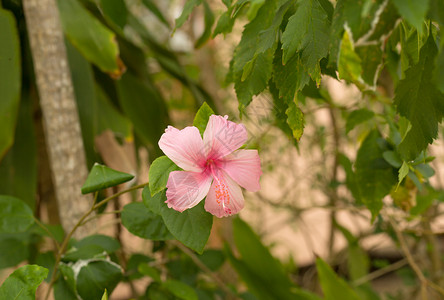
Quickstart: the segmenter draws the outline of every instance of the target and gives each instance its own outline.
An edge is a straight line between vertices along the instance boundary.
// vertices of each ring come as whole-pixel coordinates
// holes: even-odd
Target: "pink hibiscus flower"
[[[211,115],[202,139],[198,129],[192,126],[179,130],[171,126],[166,129],[159,142],[159,146],[166,155],[177,165],[185,171],[171,171],[167,184],[166,202],[169,207],[181,212],[195,206],[206,196],[205,210],[218,217],[230,216],[239,212],[244,206],[244,199],[240,186],[250,191],[256,191],[260,189],[259,179],[262,173],[259,156],[257,150],[238,149],[247,141],[247,132],[243,124],[237,124],[228,120],[226,117]]]

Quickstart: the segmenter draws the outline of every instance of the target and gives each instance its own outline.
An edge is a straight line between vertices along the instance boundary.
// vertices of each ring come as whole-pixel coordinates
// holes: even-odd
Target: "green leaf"
[[[368,85],[372,87],[376,87],[378,77],[380,71],[382,67],[382,57],[383,53],[382,52],[381,47],[378,43],[378,45],[371,45],[360,47],[356,47],[355,50],[356,54],[360,57],[362,72],[361,74],[362,78]]]
[[[17,197],[22,200],[30,207],[34,210],[37,190],[37,149],[35,131],[33,119],[33,100],[28,91],[23,91],[22,94],[14,140],[12,147],[0,162],[0,194],[5,194]],[[4,97],[0,102],[4,103]]]
[[[19,38],[14,15],[9,11],[5,10],[0,7],[0,40],[2,40],[2,45],[0,48],[0,90],[2,94],[0,104],[0,162],[8,149],[12,146],[14,139],[14,135],[20,100],[21,78],[21,70],[20,59],[21,55]]]
[[[318,258],[316,261],[316,265],[322,289],[324,293],[325,300],[335,300],[339,299],[344,300],[360,300],[356,293],[349,287],[345,281],[337,276],[327,263],[325,263],[322,259]]]
[[[74,292],[72,290],[65,279],[64,276],[59,276],[54,285],[54,296],[55,300],[78,300],[78,295]]]
[[[282,37],[283,60],[283,64],[289,61],[297,52],[301,52],[301,60],[311,78],[319,84],[320,82],[320,67],[319,63],[322,58],[327,56],[328,50],[329,31],[330,23],[327,13],[318,0],[307,0],[303,1],[299,1],[299,5],[296,12],[289,20]]]
[[[145,145],[153,145],[158,153],[154,157],[161,153],[158,147],[158,142],[168,124],[168,113],[164,102],[159,92],[152,83],[146,80],[144,82],[127,71],[118,82],[117,87],[119,98],[119,102],[126,116],[132,121],[135,130],[138,136]]]
[[[303,112],[299,108],[294,101],[293,101],[289,103],[289,107],[286,111],[287,118],[287,122],[293,133],[294,138],[298,141],[299,141],[303,133],[303,132],[305,125],[305,121]]]
[[[235,50],[229,72],[233,75],[232,80],[235,84],[235,88],[241,109],[247,106],[251,101],[253,96],[258,94],[264,90],[267,86],[268,81],[271,75],[273,55],[274,49],[269,49],[268,51],[258,54],[256,52],[256,44],[258,47],[260,37],[258,33],[268,28],[272,23],[274,16],[271,12],[276,10],[276,0],[265,1],[263,6],[258,11],[254,20],[247,24],[244,29],[241,40]],[[241,81],[245,65],[254,59],[251,66],[251,71],[247,77]]]
[[[340,48],[339,57],[338,68],[339,78],[355,83],[359,82],[361,78],[362,69],[361,64],[361,60],[359,56],[354,52],[354,46],[350,38],[350,33],[346,30],[343,36]]]
[[[279,91],[279,97],[282,97],[285,103],[289,103],[293,101],[296,92],[302,90],[302,88],[308,84],[310,80],[310,78],[303,66],[299,55],[293,55],[290,59],[286,64],[282,64],[282,50],[280,46],[276,50],[274,59],[273,64],[273,81]]]
[[[387,151],[383,152],[383,158],[392,166],[396,168],[400,168],[403,163],[403,162],[397,153],[393,151]]]
[[[190,0],[185,2],[185,5],[181,14],[175,21],[176,22],[175,29],[182,27],[182,26],[188,18],[189,16],[192,12],[194,8],[202,3],[202,0]]]
[[[162,156],[155,159],[151,165],[149,169],[149,180],[151,195],[152,196],[165,189],[169,176],[170,172],[180,170],[180,168],[166,156]]]
[[[29,235],[22,235],[0,234],[0,269],[2,269],[15,266],[29,257]]]
[[[138,266],[138,271],[142,274],[151,277],[154,281],[159,282],[161,282],[161,278],[159,272],[156,268],[150,266],[147,264],[143,263]]]
[[[126,268],[126,274],[128,275],[128,279],[131,280],[139,279],[139,278],[143,277],[143,273],[142,275],[138,270],[138,267],[143,264],[146,264],[155,260],[145,255],[139,254],[135,254],[131,255],[131,256],[128,261]]]
[[[108,300],[108,294],[106,288],[104,292],[104,293],[101,299],[102,300]]]
[[[209,105],[205,102],[201,105],[201,106],[197,112],[193,121],[193,126],[197,127],[198,128],[200,133],[203,135],[210,117],[211,115],[215,114],[214,112]]]
[[[175,238],[190,248],[201,254],[210,234],[213,220],[213,216],[204,210],[204,200],[196,206],[181,213],[167,206],[166,202],[166,194],[163,192],[156,194],[152,199],[150,193],[146,187],[142,195],[144,203],[151,211],[162,216],[164,222],[167,228]]]
[[[241,257],[241,263],[236,265],[241,269],[241,275],[247,282],[256,286],[254,290],[259,291],[263,288],[255,285],[262,285],[269,291],[270,299],[294,299],[291,290],[293,286],[283,268],[281,264],[271,255],[269,251],[261,242],[259,238],[247,224],[239,218],[233,219],[233,230],[234,240],[237,249]],[[250,273],[254,274],[253,278]]]
[[[152,0],[142,0],[142,2],[157,18],[164,24],[168,27],[170,27],[169,23],[168,22],[165,17],[156,5]]]
[[[391,0],[396,7],[402,17],[405,19],[418,30],[419,33],[422,33],[422,28],[425,17],[429,7],[429,0]]]
[[[185,300],[198,300],[197,294],[196,294],[195,290],[188,285],[180,281],[169,279],[162,284],[164,287],[174,295],[179,298]]]
[[[434,62],[437,52],[436,45],[432,35],[430,35],[426,43],[421,49],[418,63],[409,68],[405,73],[405,78],[400,81],[395,91],[395,95],[394,104],[396,105],[398,113],[408,119],[412,126],[399,146],[399,152],[405,161],[409,161],[415,159],[433,140],[437,136],[438,124],[441,121],[444,114],[444,94],[440,92],[432,82],[432,74],[434,67]]]
[[[34,222],[34,217],[31,208],[27,205],[21,200],[12,196],[0,195],[0,233],[17,233],[26,231]]]
[[[133,175],[114,170],[106,166],[96,163],[91,170],[84,184],[81,189],[82,194],[85,194],[98,191],[107,188],[115,186],[124,183],[133,179],[134,177]]]
[[[225,34],[231,32],[234,24],[235,19],[231,17],[231,10],[227,10],[229,11],[224,12],[219,18],[215,28],[212,36],[213,38],[217,36],[217,35],[221,33]]]
[[[101,11],[106,19],[116,26],[122,31],[127,22],[128,11],[124,0],[100,0],[100,5]]]
[[[168,240],[173,239],[173,237],[166,228],[161,216],[158,215],[149,210],[143,203],[139,202],[134,202],[124,206],[123,210],[121,214],[122,223],[128,231],[135,235],[145,239],[156,240]]]
[[[355,166],[356,182],[360,184],[358,186],[360,193],[361,201],[365,204],[372,214],[372,220],[376,217],[383,205],[382,198],[388,194],[393,186],[397,181],[392,167],[387,163],[383,157],[383,153],[388,150],[385,144],[385,140],[382,140],[380,133],[376,130],[372,130],[362,143],[358,151]]]
[[[120,245],[118,241],[115,239],[109,236],[100,234],[96,234],[85,237],[81,240],[76,242],[74,245],[75,248],[79,249],[86,246],[92,245],[99,246],[102,248],[102,252],[104,251],[109,254],[113,253],[120,249]]]
[[[409,164],[404,161],[402,164],[402,165],[398,172],[398,186],[402,181],[408,174],[410,170]]]
[[[111,294],[114,289],[120,281],[123,275],[120,266],[108,261],[102,260],[97,261],[92,261],[80,268],[76,278],[77,280],[77,290],[79,295],[84,299],[100,299],[102,296],[105,289]]]
[[[206,250],[203,254],[198,256],[201,261],[212,271],[216,271],[222,266],[225,261],[225,257],[222,251],[220,250],[212,249],[208,249],[210,250]]]
[[[56,260],[54,251],[49,251],[45,252],[42,252],[38,253],[36,258],[35,259],[35,264],[36,264],[45,268],[49,270],[49,272],[45,280],[45,282],[50,282],[51,280],[55,264],[55,260]]]
[[[104,72],[108,73],[114,77],[120,77],[122,71],[119,66],[118,60],[119,50],[114,33],[106,27],[99,21],[76,0],[57,0],[62,24],[66,36],[71,42],[82,54],[85,58],[97,66]]]
[[[373,118],[374,116],[374,112],[364,108],[352,111],[348,116],[346,122],[346,133],[348,133],[358,125]]]
[[[204,31],[200,37],[198,39],[195,44],[195,48],[199,48],[204,45],[205,42],[210,38],[212,31],[212,27],[214,23],[215,20],[214,15],[212,11],[207,2],[203,2],[204,8]]]
[[[4,282],[0,288],[0,299],[30,300],[35,299],[35,294],[38,287],[48,275],[48,269],[35,265],[26,265],[14,271]]]

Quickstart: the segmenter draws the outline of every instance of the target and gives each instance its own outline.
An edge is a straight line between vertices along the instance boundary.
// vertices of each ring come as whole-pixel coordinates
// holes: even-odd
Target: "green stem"
[[[59,249],[56,259],[52,276],[48,289],[45,299],[48,300],[53,286],[56,280],[56,274],[58,270],[58,266],[69,242],[71,238],[75,232],[82,224],[85,220],[93,211],[107,203],[113,199],[123,194],[145,187],[148,183],[137,185],[129,188],[111,196],[96,204],[97,198],[97,191],[95,195],[93,204],[89,210],[82,216],[73,228],[68,234],[65,238]]]

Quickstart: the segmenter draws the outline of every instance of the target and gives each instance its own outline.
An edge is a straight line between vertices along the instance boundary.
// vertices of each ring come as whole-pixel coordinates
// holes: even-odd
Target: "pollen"
[[[230,203],[230,195],[226,184],[224,183],[226,182],[218,182],[215,187],[216,203],[217,201],[218,205],[223,205],[225,208],[225,205],[229,205]]]

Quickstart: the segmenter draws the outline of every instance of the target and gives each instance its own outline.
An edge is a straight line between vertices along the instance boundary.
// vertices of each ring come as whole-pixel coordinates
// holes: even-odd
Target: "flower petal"
[[[236,214],[244,207],[244,200],[241,189],[238,184],[233,181],[227,174],[220,170],[217,175],[214,179],[206,199],[205,202],[205,210],[209,212],[219,218]]]
[[[240,147],[247,141],[247,132],[245,126],[242,124],[237,124],[228,120],[227,121],[227,116],[225,117],[215,115],[211,115],[204,133],[203,138],[204,143],[207,149],[207,157],[213,159],[218,159],[227,155],[238,149]]]
[[[212,177],[199,173],[183,171],[174,171],[169,174],[166,193],[167,199],[166,203],[169,207],[181,212],[196,205],[207,195],[211,185]]]
[[[261,167],[260,160],[257,150],[248,150],[240,149],[222,159],[220,166],[234,181],[244,188],[250,191],[254,192],[260,190],[260,185],[259,180],[262,173]]]
[[[201,166],[205,163],[204,149],[204,145],[198,129],[195,127],[187,127],[181,130],[179,130],[171,126],[168,126],[158,143],[161,150],[177,165],[181,168],[187,171],[198,172],[203,171]]]

